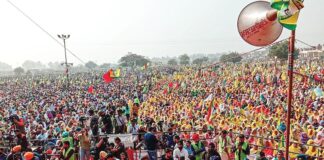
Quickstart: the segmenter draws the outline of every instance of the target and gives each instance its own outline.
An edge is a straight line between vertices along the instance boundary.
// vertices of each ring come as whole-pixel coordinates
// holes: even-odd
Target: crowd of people
[[[35,160],[50,159],[79,160],[133,159],[137,157],[137,150],[144,149],[148,154],[139,158],[146,159],[208,160],[229,159],[241,160],[254,158],[261,159],[284,159],[284,152],[287,128],[286,123],[288,80],[287,65],[262,62],[252,62],[250,63],[228,64],[214,66],[182,66],[172,67],[152,66],[145,70],[123,70],[122,76],[109,83],[104,83],[101,72],[81,73],[71,73],[68,86],[64,75],[48,75],[9,77],[2,77],[0,81],[0,147],[0,160],[14,160],[18,159]],[[315,159],[324,159],[324,153],[324,97],[323,93],[324,83],[324,61],[316,61],[309,63],[298,61],[295,68],[298,73],[294,77],[290,139],[289,152],[290,159],[304,158]],[[118,134],[131,134],[132,145],[125,145]]]

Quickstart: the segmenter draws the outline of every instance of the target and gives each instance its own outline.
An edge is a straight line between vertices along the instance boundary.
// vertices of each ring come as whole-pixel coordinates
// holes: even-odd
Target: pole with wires
[[[68,92],[69,88],[69,67],[73,65],[72,63],[68,63],[67,60],[66,45],[66,41],[65,43],[66,39],[67,39],[71,36],[69,35],[62,34],[57,36],[59,37],[59,38],[63,40],[64,50],[65,58],[65,62],[61,64],[64,65],[66,70],[65,69],[66,74],[65,72],[66,76],[66,84],[65,88]]]

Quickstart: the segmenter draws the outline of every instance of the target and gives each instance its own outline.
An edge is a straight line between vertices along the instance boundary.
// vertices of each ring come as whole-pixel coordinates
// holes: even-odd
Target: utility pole
[[[68,63],[67,60],[66,48],[66,44],[65,40],[69,38],[71,36],[69,35],[62,34],[57,36],[59,37],[59,38],[63,40],[64,48],[65,59],[65,63],[60,64],[64,66],[65,66],[66,71],[65,69],[66,74],[65,72],[66,76],[66,84],[65,88],[68,92],[69,88],[69,67],[73,65],[73,63]]]

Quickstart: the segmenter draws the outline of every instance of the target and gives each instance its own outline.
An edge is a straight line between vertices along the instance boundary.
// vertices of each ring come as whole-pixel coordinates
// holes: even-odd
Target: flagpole
[[[293,79],[293,67],[294,59],[295,41],[295,30],[292,30],[291,32],[291,36],[289,42],[289,47],[288,64],[289,84],[288,93],[288,108],[286,117],[287,129],[286,146],[286,148],[285,159],[288,160],[289,156],[289,152],[290,136],[290,127],[291,109],[292,97]]]

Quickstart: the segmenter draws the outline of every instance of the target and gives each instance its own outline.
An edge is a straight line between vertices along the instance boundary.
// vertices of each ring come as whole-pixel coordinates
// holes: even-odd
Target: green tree
[[[228,54],[224,54],[220,57],[220,61],[223,62],[229,62],[236,63],[241,61],[242,59],[242,57],[239,53],[235,52],[231,52]]]
[[[14,72],[16,75],[20,75],[24,73],[24,69],[22,67],[18,67],[14,69]]]
[[[119,60],[119,64],[124,67],[128,67],[139,66],[141,67],[150,62],[148,59],[141,55],[139,55],[132,53],[128,53],[128,54],[120,58],[122,59]]]
[[[84,65],[88,68],[93,69],[97,67],[98,66],[95,62],[91,61],[88,62]]]
[[[177,65],[178,63],[176,59],[170,59],[169,61],[168,59],[168,64],[171,65]]]
[[[100,65],[101,70],[102,69],[106,69],[110,68],[111,64],[107,63],[104,63]]]
[[[5,63],[1,62],[0,63],[0,71],[8,71],[12,70],[12,67],[9,65]]]
[[[276,44],[270,47],[270,51],[268,55],[268,56],[272,58],[276,57],[280,60],[287,60],[288,58],[288,54],[289,52],[288,47],[289,43],[288,41],[284,41],[284,42]],[[298,49],[295,49],[294,53],[296,54],[294,54],[295,56],[293,57],[298,58],[299,53]]]
[[[179,56],[180,64],[182,65],[186,65],[190,63],[190,57],[186,54],[181,55]]]
[[[191,63],[199,65],[203,64],[203,63],[208,61],[208,57],[201,57],[203,58],[198,58],[192,61],[194,62]]]

